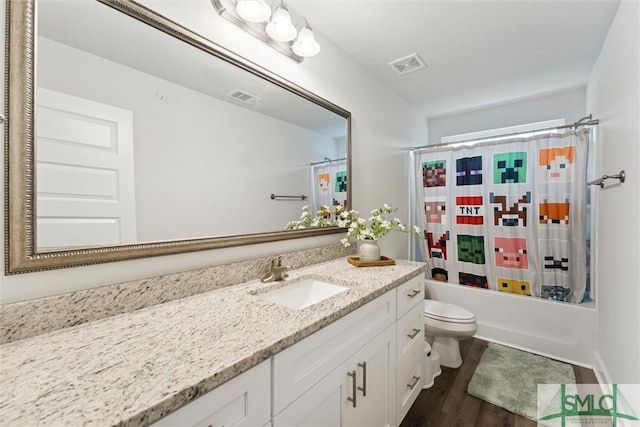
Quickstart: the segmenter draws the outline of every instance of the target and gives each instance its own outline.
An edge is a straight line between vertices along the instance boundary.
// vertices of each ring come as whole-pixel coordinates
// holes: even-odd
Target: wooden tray
[[[384,266],[395,265],[395,260],[381,255],[381,259],[378,261],[360,261],[359,257],[355,256],[348,256],[348,262],[353,265],[357,267],[365,267],[380,266]]]

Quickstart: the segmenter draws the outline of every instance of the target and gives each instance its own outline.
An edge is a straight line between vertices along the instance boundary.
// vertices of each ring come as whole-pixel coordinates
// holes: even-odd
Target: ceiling
[[[619,5],[620,0],[507,0],[497,1],[475,0],[460,1],[456,0],[288,0],[287,4],[297,13],[306,17],[316,31],[321,45],[323,38],[330,40],[366,70],[393,90],[427,118],[489,106],[585,86],[590,75]],[[399,76],[387,63],[417,52],[428,68]]]

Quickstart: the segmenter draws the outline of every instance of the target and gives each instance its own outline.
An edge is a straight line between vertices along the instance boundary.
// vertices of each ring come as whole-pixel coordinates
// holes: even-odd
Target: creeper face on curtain
[[[347,190],[347,172],[345,171],[341,171],[336,173],[336,177],[335,192],[337,193],[342,192],[346,192]]]
[[[509,153],[494,154],[494,184],[521,183],[526,182],[527,160],[527,152],[511,152]]]

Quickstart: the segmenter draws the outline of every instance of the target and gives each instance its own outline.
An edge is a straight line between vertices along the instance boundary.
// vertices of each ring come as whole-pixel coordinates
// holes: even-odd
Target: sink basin
[[[314,279],[306,278],[265,293],[260,296],[263,299],[272,302],[294,309],[303,309],[333,296],[348,290],[348,287],[326,282],[318,279]]]

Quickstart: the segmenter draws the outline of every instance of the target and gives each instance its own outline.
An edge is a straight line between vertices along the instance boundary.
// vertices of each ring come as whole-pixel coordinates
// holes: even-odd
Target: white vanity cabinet
[[[385,427],[399,425],[420,391],[423,383],[424,333],[423,307],[424,295],[423,281],[419,275],[314,333],[244,373],[157,422],[155,426],[269,426],[278,427],[311,426]]]
[[[243,373],[158,421],[152,426],[157,427],[166,427],[170,426],[181,427],[191,426],[198,427],[252,427],[270,425],[271,386],[270,381],[270,360],[267,360]]]
[[[395,290],[389,292],[280,353],[274,356],[273,374],[274,412],[273,427],[288,426],[390,426],[396,423],[395,405],[396,367],[396,340],[395,335],[396,303]]]
[[[421,275],[411,279],[397,288],[397,321],[396,325],[397,337],[397,398],[396,402],[397,414],[397,425],[399,425],[422,389],[424,382],[423,368],[424,364],[424,282]]]

